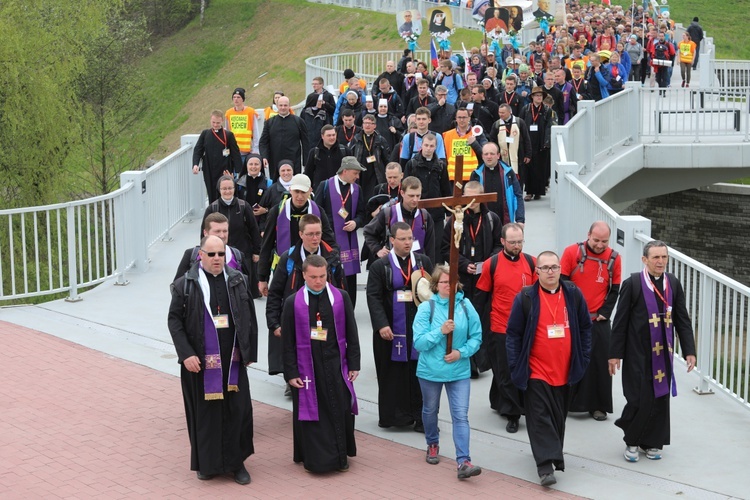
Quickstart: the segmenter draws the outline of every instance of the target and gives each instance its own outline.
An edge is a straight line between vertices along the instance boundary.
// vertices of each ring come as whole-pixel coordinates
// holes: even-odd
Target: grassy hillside
[[[197,132],[207,127],[209,112],[215,108],[225,110],[231,106],[231,92],[237,85],[247,88],[247,105],[262,109],[268,105],[275,90],[282,88],[294,104],[301,101],[310,90],[305,88],[305,59],[314,55],[351,51],[404,49],[407,45],[397,36],[395,15],[321,5],[299,0],[213,0],[207,10],[203,29],[196,21],[163,43],[144,63],[149,93],[158,98],[143,123],[154,149],[153,158],[159,159],[175,149],[182,134]],[[482,35],[479,31],[459,30],[450,40],[459,48],[462,41],[468,47],[480,45]],[[419,46],[426,47],[428,40],[424,37]]]

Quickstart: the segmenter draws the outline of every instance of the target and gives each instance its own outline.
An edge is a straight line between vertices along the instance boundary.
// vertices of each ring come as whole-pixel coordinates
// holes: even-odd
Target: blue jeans
[[[445,386],[450,408],[453,430],[453,438],[457,456],[456,460],[459,466],[466,461],[470,461],[469,451],[470,429],[468,419],[468,411],[470,395],[470,378],[449,382],[435,382],[419,378],[423,401],[422,419],[425,431],[427,445],[439,443],[438,416],[442,387]]]

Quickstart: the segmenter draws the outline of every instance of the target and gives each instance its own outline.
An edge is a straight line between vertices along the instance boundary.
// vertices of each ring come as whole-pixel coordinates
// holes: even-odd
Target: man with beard
[[[524,413],[522,394],[512,383],[507,361],[506,340],[507,325],[513,300],[523,287],[536,282],[535,259],[530,255],[523,253],[524,231],[520,224],[512,223],[502,227],[501,234],[502,251],[484,262],[482,266],[482,272],[476,286],[477,293],[475,302],[477,309],[483,317],[489,313],[491,337],[489,341],[489,357],[493,374],[493,378],[489,396],[491,408],[507,419],[506,432],[513,433],[518,431],[520,416]]]
[[[349,469],[348,457],[357,456],[354,432],[354,416],[359,412],[353,385],[360,371],[360,351],[357,326],[351,301],[347,293],[327,283],[327,261],[319,255],[309,255],[303,264],[302,270],[305,286],[285,300],[282,315],[282,336],[284,348],[284,377],[292,388],[293,408],[293,459],[296,464],[302,462],[307,471],[314,472],[345,471]]]
[[[597,421],[606,420],[607,414],[613,412],[612,395],[612,381],[609,375],[608,365],[611,331],[610,317],[616,303],[621,281],[621,259],[617,252],[608,246],[611,232],[609,227],[604,221],[597,221],[592,224],[586,241],[570,245],[564,251],[561,260],[561,276],[574,282],[581,290],[587,303],[593,324],[590,363],[583,378],[574,391],[570,411],[587,412]]]
[[[414,431],[424,432],[421,413],[422,409],[421,390],[416,376],[417,354],[413,347],[412,325],[417,309],[414,299],[412,283],[422,277],[429,278],[432,271],[432,263],[425,255],[411,252],[413,239],[411,227],[404,222],[395,222],[391,228],[391,250],[383,257],[374,262],[370,269],[367,284],[367,300],[373,328],[373,348],[378,386],[379,427],[405,426],[414,424]]]
[[[175,280],[171,287],[172,296],[168,318],[168,325],[181,367],[181,382],[188,430],[191,446],[191,470],[196,470],[198,479],[207,480],[219,474],[232,473],[236,482],[243,485],[251,482],[250,476],[243,463],[254,451],[252,405],[247,374],[244,367],[257,360],[257,324],[246,279],[240,272],[225,266],[226,246],[218,236],[205,236],[200,243],[201,260],[195,263],[185,275]]]

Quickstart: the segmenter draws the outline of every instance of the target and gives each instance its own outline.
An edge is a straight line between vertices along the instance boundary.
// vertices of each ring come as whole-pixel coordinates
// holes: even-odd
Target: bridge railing
[[[698,372],[702,375],[700,385],[694,389],[700,393],[710,393],[713,387],[727,393],[750,410],[750,343],[748,339],[748,327],[750,323],[750,288],[720,273],[674,249],[669,248],[669,270],[680,280],[685,292],[687,307],[695,334]],[[653,239],[644,234],[635,235],[643,245]]]
[[[750,322],[750,288],[749,288],[670,247],[670,270],[681,282],[686,294],[686,304],[695,334],[698,364],[701,383],[694,389],[701,394],[709,393],[714,389],[725,392],[749,410],[750,383],[750,343],[748,339],[748,326]],[[648,219],[638,216],[621,216],[599,198],[579,180],[580,164],[573,160],[571,137],[575,137],[575,132],[563,129],[580,127],[586,119],[563,126],[553,127],[553,145],[552,156],[557,176],[555,199],[557,247],[560,251],[574,241],[579,241],[588,230],[592,220],[604,220],[613,229],[610,243],[622,256],[623,276],[642,269],[641,257],[644,244],[650,240],[651,224]]]
[[[147,170],[126,172],[121,175],[121,188],[108,194],[87,199],[51,205],[0,211],[0,302],[67,292],[70,301],[79,300],[79,289],[95,285],[114,276],[120,284],[125,284],[124,273],[133,267],[142,272],[148,268],[148,248],[157,241],[169,238],[169,230],[188,214],[201,214],[206,202],[201,177],[191,174],[192,144],[197,136],[185,136],[182,147]]]

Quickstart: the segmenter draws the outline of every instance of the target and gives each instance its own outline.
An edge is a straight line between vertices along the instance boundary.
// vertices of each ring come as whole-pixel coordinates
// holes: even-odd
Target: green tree
[[[105,194],[118,186],[120,173],[125,170],[140,168],[143,159],[147,153],[135,142],[133,131],[146,108],[147,101],[142,82],[145,77],[138,69],[137,62],[149,48],[149,36],[146,30],[146,20],[141,16],[134,20],[123,17],[121,12],[113,11],[107,25],[87,45],[85,70],[78,79],[78,94],[82,107],[82,114],[85,125],[81,135],[83,153],[80,158],[86,169],[77,169],[95,194]]]
[[[78,141],[80,116],[75,84],[86,63],[82,47],[104,25],[107,6],[102,0],[80,0],[76,3],[65,0],[3,0],[0,4],[0,74],[0,176],[0,204],[6,207],[13,207],[43,204],[55,201],[56,189],[64,173],[62,166],[72,147]]]

